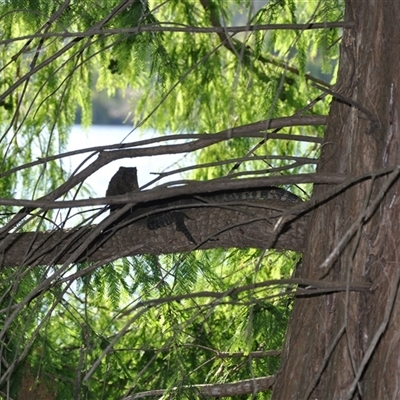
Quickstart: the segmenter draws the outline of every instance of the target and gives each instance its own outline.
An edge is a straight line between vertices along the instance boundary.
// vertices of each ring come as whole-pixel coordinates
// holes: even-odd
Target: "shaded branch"
[[[134,306],[125,310],[123,314],[130,314],[134,311],[143,308],[153,307],[158,305],[190,299],[210,298],[217,299],[230,298],[235,299],[235,303],[243,304],[240,300],[236,300],[240,294],[258,289],[263,289],[272,287],[287,288],[298,286],[297,291],[292,294],[299,296],[311,296],[317,294],[324,294],[338,292],[343,292],[347,290],[358,292],[366,292],[371,288],[371,284],[364,282],[351,282],[349,289],[346,282],[317,280],[313,279],[308,279],[291,278],[287,279],[274,279],[250,284],[237,287],[232,287],[228,290],[223,292],[210,291],[206,291],[191,293],[187,293],[179,295],[142,301]],[[219,356],[218,351],[215,356]],[[287,292],[290,296],[292,293]]]
[[[284,210],[282,202],[255,202],[254,206],[247,203],[243,206],[226,204],[216,205],[189,205],[183,210],[187,217],[185,224],[196,238],[197,247],[172,225],[153,230],[147,228],[146,207],[142,208],[143,216],[125,226],[121,223],[120,228],[116,228],[108,234],[101,233],[115,216],[111,215],[101,223],[104,228],[93,226],[64,231],[63,230],[44,232],[14,233],[7,235],[3,241],[8,243],[4,249],[2,265],[7,266],[58,263],[83,261],[96,262],[141,254],[160,254],[188,252],[197,249],[228,248],[236,247],[241,248],[253,247],[264,248],[269,246],[279,249],[289,249],[301,251],[308,217],[304,216],[293,222],[283,233],[276,237],[274,230],[275,223]],[[82,243],[87,243],[84,254],[75,252]],[[155,210],[149,207],[148,211]],[[94,236],[95,231],[100,232]]]
[[[69,202],[51,202],[42,204],[44,208],[98,204],[127,204],[120,213],[129,210],[135,203],[165,199],[185,195],[199,195],[222,190],[231,190],[255,188],[299,182],[330,183],[342,183],[310,201],[292,205],[277,201],[263,201],[239,206],[227,204],[215,205],[189,205],[184,208],[188,229],[196,235],[197,246],[189,242],[185,236],[171,225],[154,230],[149,230],[145,222],[147,213],[153,209],[142,206],[143,216],[127,224],[114,229],[113,235],[103,236],[101,232],[123,214],[110,215],[99,227],[93,226],[64,231],[17,233],[6,235],[1,245],[3,253],[2,266],[8,266],[70,262],[76,261],[107,262],[126,256],[141,254],[160,254],[188,252],[197,249],[228,248],[274,248],[280,250],[292,250],[301,252],[308,224],[308,212],[346,188],[373,176],[382,176],[394,171],[393,167],[369,173],[344,181],[344,176],[337,174],[310,174],[239,180],[218,179],[213,181],[193,183],[183,187],[159,188],[147,191],[107,198]],[[81,243],[88,243],[85,247],[86,253],[78,252],[74,253]],[[38,206],[39,202],[29,202],[30,205]],[[101,246],[96,245],[101,241]]]
[[[221,397],[232,396],[256,393],[262,391],[271,390],[276,378],[274,374],[273,376],[269,376],[250,379],[235,382],[219,384],[207,384],[184,386],[177,388],[172,388],[171,391],[173,392],[184,389],[191,389],[201,395],[211,397]],[[139,393],[123,398],[123,400],[132,400],[145,397],[154,396],[161,396],[170,390],[162,389],[157,390],[153,390]]]

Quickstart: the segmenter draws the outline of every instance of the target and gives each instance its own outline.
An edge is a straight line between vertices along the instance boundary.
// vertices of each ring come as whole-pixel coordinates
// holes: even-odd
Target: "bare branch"
[[[201,395],[211,397],[221,397],[241,395],[255,393],[271,389],[276,379],[275,375],[269,376],[249,379],[230,383],[218,384],[203,384],[199,385],[185,386],[178,388],[171,388],[172,392],[183,389],[191,389]],[[132,400],[152,396],[161,396],[170,390],[162,389],[157,390],[152,390],[135,394],[135,395],[123,398],[123,400]]]
[[[7,205],[33,208],[42,208],[43,210],[54,209],[100,205],[109,205],[130,203],[134,204],[175,197],[186,195],[200,194],[217,192],[223,190],[233,190],[243,188],[259,188],[271,186],[296,184],[305,183],[324,183],[337,184],[345,181],[345,176],[340,173],[324,174],[312,173],[310,174],[305,174],[274,176],[263,178],[252,178],[237,180],[232,180],[228,177],[219,178],[205,182],[193,181],[184,181],[170,182],[166,185],[147,191],[140,191],[124,195],[78,200],[54,201],[48,200],[44,198],[37,200],[11,199],[0,198],[0,205]],[[81,173],[72,178],[72,182],[79,181],[78,175],[83,174]]]
[[[65,38],[72,38],[81,39],[85,37],[96,35],[138,34],[142,32],[172,32],[195,33],[202,33],[206,34],[223,33],[227,32],[232,33],[249,32],[269,30],[305,30],[318,29],[349,28],[355,25],[351,22],[329,22],[319,23],[297,24],[276,24],[250,25],[234,27],[213,27],[209,28],[203,27],[187,26],[175,24],[174,26],[165,26],[172,25],[171,22],[160,22],[155,25],[150,24],[137,27],[128,28],[106,29],[99,29],[100,23],[87,31],[83,32],[53,32],[42,34],[25,35],[9,39],[1,40],[0,45],[6,45],[13,42],[24,40],[30,40],[36,38],[52,38],[56,37]]]

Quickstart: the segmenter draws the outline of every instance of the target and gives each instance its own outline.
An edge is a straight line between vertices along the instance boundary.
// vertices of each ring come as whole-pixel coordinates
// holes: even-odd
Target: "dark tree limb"
[[[98,262],[141,254],[161,254],[187,252],[196,249],[229,248],[235,247],[242,248],[248,247],[285,249],[301,251],[308,219],[307,215],[297,218],[278,232],[274,230],[279,218],[290,213],[289,206],[277,201],[253,202],[243,205],[227,204],[221,205],[209,205],[185,207],[184,211],[187,216],[186,225],[195,238],[197,245],[192,243],[172,225],[153,230],[148,229],[146,215],[124,226],[123,222],[109,231],[98,236],[88,247],[86,254],[79,255],[75,262]],[[2,267],[12,266],[55,263],[60,264],[68,260],[75,251],[93,232],[95,225],[64,231],[14,233],[7,235],[8,247],[3,251]],[[107,225],[107,219],[103,224]]]

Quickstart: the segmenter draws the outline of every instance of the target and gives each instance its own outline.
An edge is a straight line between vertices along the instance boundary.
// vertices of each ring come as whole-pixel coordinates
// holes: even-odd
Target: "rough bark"
[[[27,208],[1,229],[0,246],[0,266],[19,266],[68,263],[80,261],[97,262],[109,262],[118,258],[140,254],[162,254],[191,251],[195,249],[227,248],[234,247],[242,248],[251,247],[285,249],[299,251],[303,250],[303,244],[308,217],[306,213],[313,207],[307,203],[296,211],[297,219],[292,218],[277,232],[274,225],[282,215],[288,218],[290,206],[284,202],[261,201],[252,205],[252,211],[241,208],[236,209],[236,215],[232,209],[236,204],[229,204],[230,212],[226,204],[209,207],[186,207],[184,211],[188,214],[187,223],[189,230],[197,235],[196,246],[186,240],[177,227],[171,226],[155,230],[149,230],[143,218],[122,226],[111,235],[101,235],[108,225],[83,227],[70,230],[55,230],[50,232],[6,233],[27,216],[27,210],[32,211],[38,207],[46,209],[108,204],[117,214],[130,209],[126,202],[139,207],[145,215],[147,208],[154,211],[153,202],[170,204],[172,200],[184,197],[207,196],[219,192],[235,192],[245,190],[262,190],[268,186],[299,183],[323,183],[341,184],[344,179],[343,174],[331,174],[322,176],[318,174],[301,174],[295,175],[235,180],[210,181],[168,188],[161,187],[150,190],[103,198],[72,201],[55,201],[44,200],[15,202]],[[110,225],[115,222],[115,218],[107,221]],[[133,186],[129,184],[124,188],[129,190]],[[112,188],[121,186],[118,182]],[[177,203],[182,209],[182,202]]]
[[[369,293],[334,294],[315,298],[296,299],[283,354],[281,370],[274,389],[273,399],[400,399],[400,388],[398,384],[400,344],[399,336],[400,304],[396,299],[399,274],[399,253],[397,240],[400,236],[400,211],[398,170],[396,166],[400,157],[399,107],[400,103],[400,36],[398,27],[400,12],[400,1],[347,0],[345,21],[355,21],[354,28],[344,30],[343,35],[337,91],[342,98],[333,100],[326,133],[319,172],[342,172],[349,178],[375,170],[393,166],[394,173],[354,185],[314,211],[310,221],[310,233],[306,241],[302,267],[297,273],[298,277],[333,281],[348,279],[373,283]],[[326,190],[326,185],[316,185],[315,196]],[[346,104],[343,96],[353,100]]]
[[[103,234],[100,226],[85,227],[66,231],[17,233],[8,235],[5,239],[7,244],[3,253],[2,266],[69,263],[78,261],[107,262],[125,256],[141,254],[162,254],[191,251],[195,249],[228,248],[235,247],[242,248],[251,247],[301,250],[309,216],[303,215],[287,224],[279,224],[281,217],[290,217],[290,207],[297,206],[287,202],[262,200],[258,201],[253,200],[220,204],[184,207],[180,203],[177,207],[186,214],[185,224],[196,240],[196,245],[190,242],[181,231],[177,230],[174,224],[154,230],[148,229],[145,216],[125,226],[123,220],[115,231]]]

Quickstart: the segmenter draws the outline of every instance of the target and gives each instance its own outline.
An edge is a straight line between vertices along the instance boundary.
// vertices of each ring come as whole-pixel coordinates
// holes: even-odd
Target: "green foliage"
[[[317,91],[309,86],[305,92],[298,93],[289,89],[297,87],[297,83],[303,79],[307,63],[306,54],[316,49],[315,38],[324,38],[324,52],[337,53],[337,48],[334,44],[337,37],[313,31],[304,32],[290,31],[263,31],[249,34],[246,38],[245,46],[234,36],[230,44],[236,48],[232,51],[229,46],[217,48],[220,43],[218,36],[165,33],[164,42],[172,59],[176,60],[181,78],[178,82],[170,78],[166,87],[177,86],[148,122],[151,126],[160,131],[188,130],[214,132],[229,127],[281,115],[287,115],[289,110],[299,110],[298,104],[304,104],[304,99],[310,100],[317,96]],[[305,2],[298,7],[295,1],[285,2],[270,2],[259,10],[251,22],[255,24],[307,22],[313,11],[313,3]],[[183,1],[173,7],[175,15],[180,17],[180,23],[187,25],[204,26],[210,25],[210,18],[201,8],[200,3]],[[142,98],[143,100],[139,107],[140,112],[150,111],[163,99],[165,92],[150,86]],[[331,2],[324,2],[325,13],[318,13],[313,22],[339,19],[342,11]],[[238,8],[232,6],[218,10],[226,22],[230,20]],[[280,81],[284,82],[290,79],[287,93],[282,98],[282,87],[276,87],[275,83]],[[164,7],[160,9],[161,15],[165,15],[164,20],[170,20],[172,8]],[[286,69],[286,63],[295,65],[299,71],[296,75]],[[319,105],[314,111],[322,111]],[[281,61],[276,66],[276,57]]]
[[[235,33],[203,33],[143,30],[149,26],[160,28],[166,20],[173,27],[212,27],[285,23],[331,22],[342,19],[343,5],[341,1],[308,2],[273,0],[265,3],[236,0],[147,2],[89,1],[60,2],[13,0],[1,2],[0,71],[1,168],[0,196],[8,198],[19,196],[35,199],[50,193],[66,181],[66,168],[62,161],[47,158],[64,151],[77,108],[81,108],[83,125],[91,124],[92,89],[105,90],[111,95],[118,89],[133,89],[139,101],[132,105],[135,124],[154,128],[161,133],[194,131],[212,133],[262,120],[296,114],[322,93],[313,85],[334,77],[340,29],[302,30],[258,30]],[[0,347],[2,372],[15,362],[14,374],[0,383],[3,394],[11,384],[13,396],[35,376],[37,387],[41,381],[53,388],[58,399],[75,398],[113,399],[148,390],[164,388],[170,391],[170,398],[199,398],[192,385],[204,383],[221,383],[275,374],[279,367],[279,358],[268,354],[268,350],[281,350],[291,307],[290,291],[283,285],[266,285],[269,279],[290,278],[299,255],[285,252],[234,249],[209,251],[157,257],[150,255],[124,259],[98,266],[88,264],[0,269]],[[190,177],[201,181],[229,175],[236,177],[313,172],[319,148],[296,141],[241,137],[210,146],[194,155],[199,167]],[[33,218],[23,229],[47,229],[55,217],[51,212],[34,211],[40,218]],[[281,128],[281,134],[322,136],[322,127]],[[327,114],[328,103],[326,99],[303,111],[305,115]],[[310,193],[311,187],[305,185],[287,188],[304,198]],[[3,224],[9,220],[16,208],[3,206],[0,217]],[[54,273],[56,277],[46,289],[28,297]],[[12,169],[32,162],[39,157],[47,161],[11,173]],[[57,196],[71,198],[88,193],[78,189]],[[269,393],[260,393],[257,398],[268,398]]]
[[[293,255],[272,252],[270,257],[260,258],[260,251],[235,251],[227,256],[224,252],[208,252],[188,255],[189,260],[183,260],[181,256],[168,257],[165,261],[170,269],[162,271],[163,277],[154,280],[154,287],[147,286],[133,294],[129,288],[118,294],[120,301],[117,305],[114,291],[115,286],[109,282],[100,302],[95,291],[88,290],[91,284],[88,280],[75,294],[71,292],[53,311],[53,317],[46,324],[42,334],[37,335],[27,361],[33,371],[40,370],[44,377],[52,376],[60,392],[72,398],[76,395],[72,384],[78,373],[84,376],[121,329],[128,328],[129,334],[124,335],[107,354],[87,384],[80,387],[81,393],[102,393],[103,398],[119,397],[130,391],[137,392],[155,388],[163,388],[195,384],[201,382],[220,382],[246,379],[250,374],[261,375],[273,374],[279,366],[279,360],[275,357],[250,357],[251,352],[273,350],[281,348],[290,308],[286,298],[278,297],[271,301],[266,297],[280,293],[277,289],[254,291],[250,289],[236,296],[224,296],[214,299],[189,295],[214,290],[223,293],[241,285],[253,283],[270,277],[280,269],[282,273]],[[145,257],[142,263],[137,259],[133,260],[135,268],[126,280],[134,279],[139,268],[151,269],[154,275],[159,274],[161,266],[157,260]],[[37,322],[43,319],[47,309],[44,302],[35,300],[31,304],[29,312]],[[121,272],[112,272],[111,266],[106,266],[102,272],[109,280],[113,276],[121,278]],[[28,338],[34,327],[29,320],[22,324],[18,331],[25,331]],[[141,301],[166,298],[161,304],[149,302],[145,309],[140,307]],[[181,398],[180,391],[173,393],[174,398]],[[219,271],[215,269],[216,262],[220,267]],[[194,396],[193,391],[188,391],[188,395]],[[180,300],[172,300],[176,296],[180,296]],[[82,370],[75,371],[78,364]],[[232,356],[240,351],[241,356]],[[256,268],[260,271],[253,275]],[[201,268],[200,275],[196,269]]]
[[[160,58],[164,55],[160,35],[149,33],[138,35],[119,34],[104,36],[86,34],[82,37],[63,39],[62,34],[66,32],[88,32],[97,24],[98,29],[131,28],[140,24],[157,23],[145,2],[135,2],[131,5],[123,7],[123,12],[115,12],[116,18],[109,18],[110,10],[118,10],[116,1],[106,1],[96,7],[90,2],[73,2],[65,8],[66,3],[53,3],[46,1],[6,1],[0,7],[2,28],[0,54],[1,59],[0,100],[0,118],[2,129],[0,148],[3,155],[0,173],[5,173],[13,166],[26,164],[39,157],[44,158],[65,151],[69,130],[75,119],[77,107],[82,109],[82,122],[87,125],[91,123],[91,90],[95,71],[101,71],[98,64],[109,73],[104,75],[109,78],[105,84],[110,88],[119,86],[113,84],[112,76],[128,69],[133,73],[144,69],[149,65],[150,71],[157,71],[160,82],[165,65]],[[49,161],[39,166],[26,169],[11,175],[4,175],[1,184],[4,188],[2,195],[12,197],[17,191],[20,196],[37,198],[56,188],[65,180],[66,172],[61,161]],[[54,38],[41,36],[51,32],[61,35]],[[28,40],[15,40],[23,36],[29,36]],[[112,72],[109,68],[114,59],[115,63]],[[126,86],[128,81],[124,79],[122,85]],[[32,182],[36,185],[32,191]]]

